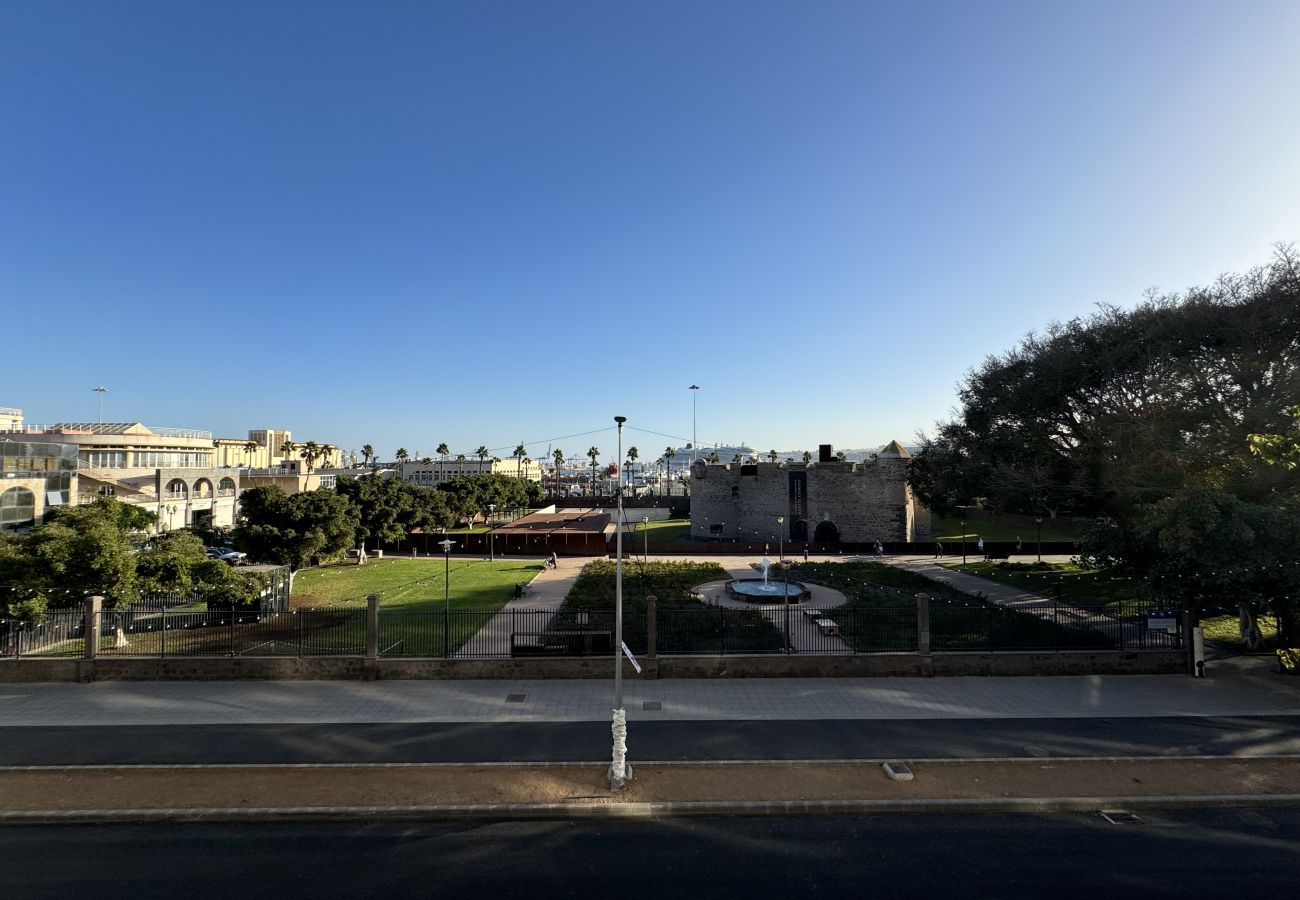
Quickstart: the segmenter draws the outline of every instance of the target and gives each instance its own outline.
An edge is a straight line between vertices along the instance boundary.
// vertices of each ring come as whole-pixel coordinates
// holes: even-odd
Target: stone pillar
[[[381,595],[377,592],[367,595],[366,626],[366,644],[365,657],[363,665],[366,680],[376,680],[378,676],[379,634],[379,608]]]
[[[918,640],[918,652],[925,657],[931,654],[931,644],[929,594],[919,592],[916,596],[916,605]]]
[[[92,660],[96,658],[100,641],[103,596],[96,595],[87,598],[84,604],[84,644],[83,659]]]
[[[655,595],[648,595],[646,607],[646,654],[644,662],[644,677],[648,679],[657,679],[657,599]]]

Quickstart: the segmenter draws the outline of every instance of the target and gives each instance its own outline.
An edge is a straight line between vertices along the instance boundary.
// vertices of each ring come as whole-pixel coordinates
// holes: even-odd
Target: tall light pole
[[[784,529],[783,525],[785,516],[777,516],[776,519],[778,526],[779,550],[779,563],[784,561],[783,550],[783,545]]]
[[[788,573],[791,564],[787,561],[781,561],[779,564],[783,570],[784,582],[784,608],[786,655],[791,654],[790,631],[790,613],[789,609],[790,603],[788,589],[789,584]]]
[[[1037,558],[1038,562],[1041,562],[1041,529],[1042,517],[1036,517],[1034,521],[1036,526],[1036,540]]]
[[[489,537],[490,561],[494,561],[494,528],[491,521],[494,519],[495,504],[488,504],[489,514]]]
[[[692,393],[692,466],[696,460],[698,444],[696,430],[696,397],[700,386],[693,384],[689,388]]]
[[[103,395],[109,390],[105,387],[101,386],[96,386],[98,387],[91,389],[98,394],[98,422],[103,423],[102,409],[103,403]]]
[[[623,631],[622,581],[623,561],[622,521],[623,517],[623,497],[620,489],[617,496],[617,512],[619,524],[616,530],[616,571],[614,656],[615,676],[614,707],[612,713],[612,731],[613,745],[612,760],[609,772],[611,790],[621,790],[629,779],[630,775],[626,761],[626,738],[627,732],[626,717],[623,700],[622,655]],[[622,432],[626,417],[614,416],[618,431],[618,459],[622,458]]]
[[[963,517],[960,521],[962,548],[962,565],[966,566],[966,536],[965,529],[966,523]]]
[[[643,539],[644,543],[643,554],[643,562],[648,564],[648,526],[649,518],[647,514],[642,517],[643,531]]]
[[[438,544],[444,549],[445,566],[444,589],[444,658],[449,658],[449,625],[450,621],[449,610],[449,556],[451,547],[456,543],[449,539],[445,539]]]

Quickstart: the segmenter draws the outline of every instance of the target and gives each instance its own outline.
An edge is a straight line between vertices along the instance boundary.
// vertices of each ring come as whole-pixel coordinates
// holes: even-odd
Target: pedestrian
[[[558,565],[557,554],[553,551],[550,555],[547,561],[547,567],[551,569],[556,569]]]
[[[803,554],[804,562],[807,563],[809,559],[809,552],[807,546],[803,550]]]
[[[943,554],[943,546],[941,542],[936,542],[936,547],[935,558],[940,558]]]
[[[875,555],[878,557],[882,557],[884,552],[882,543],[878,539],[875,543]]]
[[[980,555],[984,555],[984,542],[981,536],[977,541],[977,550]]]
[[[1017,536],[1016,538],[1015,551],[1018,555],[1021,553],[1022,544],[1021,539]]]

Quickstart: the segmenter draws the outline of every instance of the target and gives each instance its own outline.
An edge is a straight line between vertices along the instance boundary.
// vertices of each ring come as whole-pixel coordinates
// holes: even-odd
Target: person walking
[[[977,550],[980,555],[984,555],[984,542],[981,536],[977,541]]]
[[[940,558],[943,554],[943,546],[941,542],[936,542],[936,547],[935,558]]]

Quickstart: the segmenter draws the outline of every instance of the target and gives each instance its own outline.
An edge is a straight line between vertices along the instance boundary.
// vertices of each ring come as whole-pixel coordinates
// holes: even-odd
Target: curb
[[[1172,797],[1101,797],[1005,798],[994,800],[788,801],[620,803],[601,805],[565,804],[508,804],[400,806],[217,808],[187,808],[0,812],[0,825],[120,823],[342,820],[553,819],[643,819],[691,816],[738,816],[853,815],[896,813],[1012,812],[1017,813],[1087,812],[1114,810],[1300,806],[1300,794],[1278,795],[1211,795]]]

